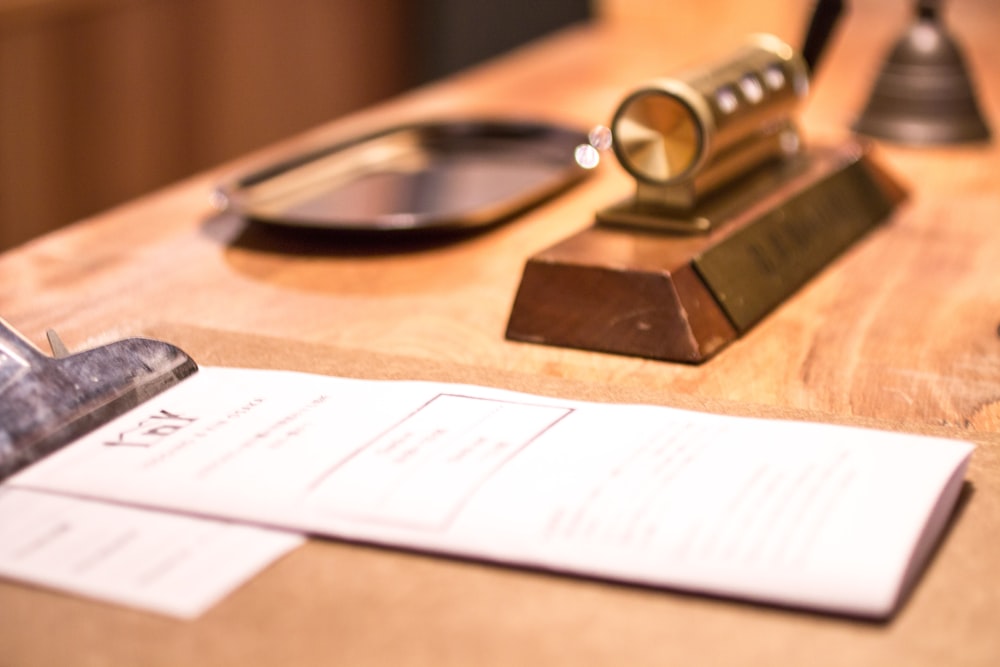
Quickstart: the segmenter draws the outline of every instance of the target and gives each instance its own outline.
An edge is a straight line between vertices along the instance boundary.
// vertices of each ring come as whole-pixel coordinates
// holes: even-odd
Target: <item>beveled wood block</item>
[[[906,193],[874,164],[863,145],[851,141],[842,146],[810,150],[794,159],[759,170],[696,208],[691,214],[711,224],[708,233],[683,234],[657,229],[662,214],[666,230],[677,228],[677,218],[627,202],[599,213],[599,222],[528,259],[507,327],[507,339],[697,364],[708,359],[755,324],[872,227],[884,221]]]

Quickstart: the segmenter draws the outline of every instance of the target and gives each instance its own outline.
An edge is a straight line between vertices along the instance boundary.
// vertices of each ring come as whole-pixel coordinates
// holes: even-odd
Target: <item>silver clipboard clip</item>
[[[132,338],[72,354],[68,352],[53,330],[47,333],[53,356],[45,355],[0,318],[0,481],[151,398],[196,372],[198,367],[194,360],[180,349],[167,343],[150,339]]]

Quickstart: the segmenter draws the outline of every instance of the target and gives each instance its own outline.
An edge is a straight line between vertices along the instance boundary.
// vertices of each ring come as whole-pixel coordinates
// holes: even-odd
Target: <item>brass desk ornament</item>
[[[615,156],[638,184],[634,196],[597,213],[597,224],[528,259],[506,331],[508,339],[697,364],[706,360],[749,329],[872,227],[885,220],[905,193],[872,162],[863,144],[852,141],[836,147],[805,148],[794,121],[794,111],[808,91],[808,67],[798,52],[774,36],[759,34],[729,57],[708,66],[646,84],[624,98],[610,125]]]

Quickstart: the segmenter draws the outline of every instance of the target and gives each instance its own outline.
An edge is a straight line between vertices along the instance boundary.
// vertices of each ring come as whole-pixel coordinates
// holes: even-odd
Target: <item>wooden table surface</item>
[[[875,156],[911,193],[891,221],[859,242],[740,340],[703,365],[693,366],[505,341],[504,332],[525,259],[592,223],[594,212],[631,192],[631,181],[610,157],[584,184],[502,226],[459,240],[397,243],[299,236],[256,227],[209,207],[209,192],[221,179],[300,150],[403,121],[487,115],[542,118],[587,128],[607,120],[633,85],[727,50],[748,32],[769,31],[799,44],[808,3],[704,1],[671,4],[674,13],[654,21],[618,16],[574,28],[476,69],[284,142],[0,255],[0,315],[41,347],[47,327],[57,329],[71,350],[147,331],[218,330],[221,336],[269,336],[285,355],[327,349],[339,360],[393,358],[412,369],[476,367],[482,376],[533,378],[713,402],[751,413],[799,412],[842,421],[873,419],[899,429],[941,432],[980,443],[969,474],[974,492],[912,600],[887,624],[870,624],[659,592],[641,591],[329,543],[316,543],[194,623],[174,622],[0,582],[0,664],[357,664],[686,664],[715,663],[1000,664],[1000,486],[1000,230],[1000,138],[988,145],[919,149],[878,144]],[[862,106],[882,56],[909,20],[911,2],[868,0],[853,3],[817,72],[801,121],[809,143],[839,142]],[[981,104],[1000,134],[1000,16],[990,0],[954,0],[944,12],[974,69]],[[355,568],[354,583],[331,583],[328,568]],[[320,600],[314,580],[339,589],[342,603]],[[381,579],[382,597],[361,590],[361,582]],[[45,639],[64,631],[56,623],[76,626],[65,643]],[[302,627],[327,635],[306,639]],[[227,357],[208,350],[208,361]]]

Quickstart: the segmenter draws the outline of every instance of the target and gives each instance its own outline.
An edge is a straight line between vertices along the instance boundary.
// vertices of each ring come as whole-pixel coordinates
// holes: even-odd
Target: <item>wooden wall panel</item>
[[[411,83],[406,0],[255,0],[49,0],[0,1],[0,250],[216,163],[396,93]]]

